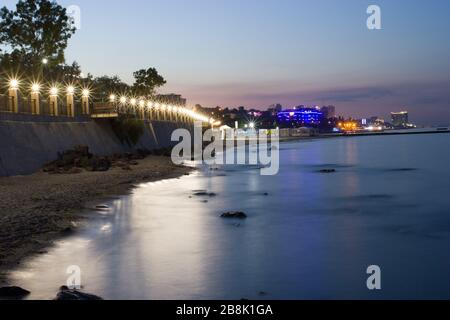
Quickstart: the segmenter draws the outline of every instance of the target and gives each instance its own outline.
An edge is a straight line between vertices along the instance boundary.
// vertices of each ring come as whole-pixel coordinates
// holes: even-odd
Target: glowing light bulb
[[[73,95],[75,91],[75,88],[72,86],[68,86],[67,89],[67,93],[71,95]]]
[[[133,98],[130,100],[130,104],[134,106],[136,105],[137,101],[135,98]]]
[[[115,102],[116,98],[117,97],[113,94],[111,94],[109,98],[110,100],[110,102]]]
[[[124,96],[123,95],[120,99],[120,101],[123,105],[124,104],[127,102],[127,98]]]
[[[58,88],[54,87],[53,86],[50,90],[50,95],[55,96],[59,95],[58,94]]]
[[[40,85],[36,83],[34,83],[33,85],[32,83],[31,89],[32,93],[39,93],[40,89]]]
[[[9,85],[11,89],[18,89],[19,85],[19,81],[17,79],[14,79],[10,80],[10,81]]]
[[[82,96],[86,98],[89,97],[90,93],[90,90],[88,89],[83,89],[82,92]]]

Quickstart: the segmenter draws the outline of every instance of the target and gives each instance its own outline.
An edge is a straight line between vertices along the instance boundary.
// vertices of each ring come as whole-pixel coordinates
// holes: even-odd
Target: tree
[[[15,11],[4,7],[0,9],[0,44],[6,52],[1,55],[1,61],[6,60],[17,65],[23,65],[27,68],[33,66],[35,71],[41,68],[41,62],[44,58],[48,59],[49,63],[48,67],[55,66],[64,62],[64,51],[67,47],[68,41],[75,32],[75,28],[71,26],[65,9],[54,1],[44,0],[20,0],[16,5]]]
[[[104,76],[95,78],[92,82],[93,91],[95,92],[95,98],[101,100],[105,101],[109,98],[110,94],[128,94],[130,90],[130,86],[122,81],[118,76],[108,77],[110,76]]]
[[[150,68],[146,70],[144,69],[134,72],[133,75],[135,79],[135,82],[133,86],[133,91],[136,95],[141,96],[149,96],[154,94],[155,89],[162,86],[166,84],[166,80],[162,76],[158,74],[157,70],[154,68]]]
[[[74,83],[72,84],[78,83],[81,77],[81,66],[76,62],[74,62],[70,65],[66,64],[62,64],[54,66],[50,68],[44,68],[43,72],[43,76],[44,80],[54,82],[61,82]]]

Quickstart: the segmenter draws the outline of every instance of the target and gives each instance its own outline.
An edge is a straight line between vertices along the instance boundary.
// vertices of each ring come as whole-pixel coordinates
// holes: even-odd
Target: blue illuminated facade
[[[280,124],[289,125],[319,125],[324,118],[324,114],[320,111],[314,108],[302,108],[298,109],[290,110],[285,110],[278,113],[277,117]]]

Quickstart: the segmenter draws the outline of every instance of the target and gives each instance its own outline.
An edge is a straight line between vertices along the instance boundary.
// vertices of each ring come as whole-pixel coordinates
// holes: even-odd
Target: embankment
[[[136,146],[132,147],[121,142],[113,131],[109,120],[91,120],[87,118],[53,118],[46,116],[35,116],[4,114],[0,114],[0,176],[26,175],[37,171],[46,163],[55,159],[58,153],[78,145],[87,145],[92,153],[101,156],[127,152],[137,148],[151,150],[172,146],[171,137],[173,130],[181,127],[190,129],[190,125],[183,123],[152,121],[146,121],[144,133]]]

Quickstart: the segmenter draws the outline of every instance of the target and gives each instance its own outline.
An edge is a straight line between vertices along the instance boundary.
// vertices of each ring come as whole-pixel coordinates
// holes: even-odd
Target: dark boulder
[[[25,297],[31,293],[29,291],[19,287],[13,286],[9,286],[11,287],[4,287],[0,288],[0,298],[13,299],[21,299]]]
[[[101,172],[108,171],[111,167],[111,161],[106,157],[98,157],[100,158],[96,158],[95,165],[93,169],[93,171],[97,171]]]
[[[70,289],[66,286],[62,286],[55,299],[55,300],[64,301],[74,300],[78,301],[99,300],[104,300],[100,297],[92,294],[85,293],[77,290],[72,290]]]
[[[337,171],[334,169],[323,169],[318,172],[322,173],[334,173]]]
[[[202,197],[206,196],[210,197],[214,197],[218,195],[214,193],[210,193],[205,191],[198,191],[200,192],[196,192],[195,191],[194,196]]]
[[[222,218],[226,218],[241,219],[246,219],[247,217],[247,215],[245,213],[241,212],[228,212],[221,215]]]

